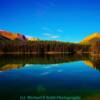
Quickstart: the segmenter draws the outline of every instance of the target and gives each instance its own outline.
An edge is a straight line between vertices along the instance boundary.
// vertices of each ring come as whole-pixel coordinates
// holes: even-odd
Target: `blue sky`
[[[18,32],[25,35],[30,36],[37,37],[41,39],[52,40],[57,40],[73,42],[78,42],[82,40],[84,38],[92,33],[96,32],[100,32],[100,0],[0,0],[0,29],[12,32]]]

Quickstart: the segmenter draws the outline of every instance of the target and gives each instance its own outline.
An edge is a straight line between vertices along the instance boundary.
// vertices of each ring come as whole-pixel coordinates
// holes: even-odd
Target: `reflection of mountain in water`
[[[11,70],[9,69],[14,69],[22,67],[26,64],[53,64],[66,63],[76,61],[84,61],[85,64],[91,67],[99,69],[100,63],[99,64],[100,58],[96,57],[95,58],[93,57],[89,57],[89,55],[77,55],[61,54],[56,54],[54,55],[41,55],[43,56],[35,55],[4,55],[0,56],[0,71]]]
[[[100,70],[100,55],[99,57],[95,56],[94,56],[90,57],[90,59],[83,62],[85,63],[85,64],[96,69]]]
[[[7,65],[0,66],[1,67],[0,70],[3,71],[13,69],[19,68],[24,65],[20,64],[5,64]]]

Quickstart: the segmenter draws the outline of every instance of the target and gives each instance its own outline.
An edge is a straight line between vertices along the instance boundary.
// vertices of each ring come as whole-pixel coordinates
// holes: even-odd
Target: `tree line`
[[[63,42],[59,41],[28,41],[24,42],[20,41],[1,41],[0,39],[0,52],[3,53],[34,53],[39,54],[52,53],[50,54],[55,53],[77,53],[88,52],[90,46],[88,45],[87,45],[76,43]]]

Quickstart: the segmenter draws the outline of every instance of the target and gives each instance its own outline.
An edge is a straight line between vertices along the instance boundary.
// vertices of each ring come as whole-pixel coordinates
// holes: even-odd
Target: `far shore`
[[[2,55],[2,54],[72,54],[72,53],[74,54],[93,54],[93,55],[98,55],[98,54],[95,54],[93,52],[81,52],[79,53],[79,52],[73,53],[73,52],[44,52],[44,53],[38,53],[38,52],[0,52],[0,55]],[[99,55],[100,55],[100,54]]]

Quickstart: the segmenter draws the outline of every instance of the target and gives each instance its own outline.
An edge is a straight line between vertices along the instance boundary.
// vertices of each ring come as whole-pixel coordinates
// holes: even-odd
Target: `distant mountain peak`
[[[91,35],[89,36],[100,37],[100,33],[96,32]]]
[[[3,30],[0,30],[0,39],[6,40],[6,39],[11,40],[15,40],[18,39],[16,40],[26,41],[27,39],[25,36],[18,33],[14,34],[14,33]]]
[[[97,41],[95,40],[100,39],[100,33],[96,32],[92,34],[87,37],[80,42],[80,43],[84,43],[93,42],[94,40]]]

